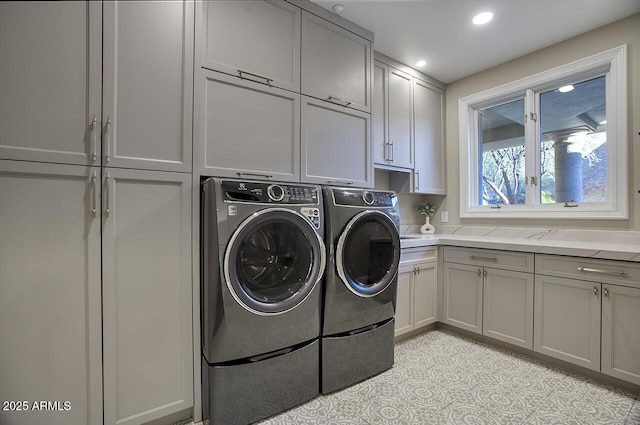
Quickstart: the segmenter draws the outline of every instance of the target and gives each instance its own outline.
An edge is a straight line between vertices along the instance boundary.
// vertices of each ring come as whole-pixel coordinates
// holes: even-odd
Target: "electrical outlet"
[[[441,222],[443,223],[447,223],[448,221],[448,211],[442,211],[441,214]]]

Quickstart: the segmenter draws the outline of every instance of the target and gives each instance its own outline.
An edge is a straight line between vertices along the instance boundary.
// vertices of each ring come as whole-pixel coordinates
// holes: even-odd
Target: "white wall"
[[[449,210],[450,224],[502,226],[533,226],[640,230],[640,150],[640,13],[509,62],[452,83],[446,86],[446,133],[447,155],[447,191],[448,195],[442,208]],[[459,219],[459,172],[458,99],[520,79],[624,44],[628,44],[629,106],[628,116],[629,122],[629,209],[630,220],[535,220],[513,219]]]

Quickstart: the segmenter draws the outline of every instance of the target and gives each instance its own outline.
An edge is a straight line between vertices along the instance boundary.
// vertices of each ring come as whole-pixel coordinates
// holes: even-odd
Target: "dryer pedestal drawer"
[[[394,318],[377,327],[356,334],[322,338],[322,362],[321,367],[322,373],[321,392],[327,394],[347,387],[391,368],[394,362]]]

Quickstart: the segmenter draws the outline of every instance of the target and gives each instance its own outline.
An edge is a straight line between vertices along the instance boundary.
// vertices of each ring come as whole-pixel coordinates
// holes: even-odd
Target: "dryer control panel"
[[[319,204],[319,189],[317,186],[305,185],[293,185],[281,183],[260,182],[231,180],[223,180],[221,184],[223,199],[228,202],[243,202],[273,204]]]
[[[397,196],[394,192],[384,191],[379,191],[359,189],[339,189],[333,188],[332,191],[334,199],[336,205],[367,207],[395,207],[397,203]]]

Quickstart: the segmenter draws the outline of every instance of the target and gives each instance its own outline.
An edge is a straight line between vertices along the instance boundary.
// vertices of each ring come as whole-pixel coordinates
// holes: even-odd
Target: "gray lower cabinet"
[[[432,246],[427,248],[408,248],[402,250],[398,275],[398,288],[395,321],[395,337],[399,336],[408,332],[422,328],[437,321],[437,307],[438,303],[437,288],[437,248]]]
[[[373,187],[373,166],[371,158],[370,114],[340,106],[302,95],[301,130],[301,181],[308,183],[340,185],[352,185],[356,187]]]
[[[170,171],[191,172],[192,164],[193,55],[194,3],[189,0],[159,2],[133,1],[104,1],[104,9],[102,144],[102,166]]]
[[[601,285],[597,283],[551,276],[536,275],[535,282],[535,315],[534,350],[593,370],[600,371],[600,357]]]
[[[102,222],[103,282],[104,423],[108,425],[117,424],[140,424],[191,408],[193,404],[192,309],[191,274],[191,178],[189,174],[119,169],[103,169]]]
[[[490,268],[483,268],[484,283],[483,306],[483,334],[487,336],[525,348],[533,349],[534,285],[534,275],[530,273]]]
[[[483,285],[482,270],[476,266],[451,263],[445,262],[443,270],[443,300],[442,304],[443,312],[442,321],[447,324],[480,334],[482,334],[482,327]]]
[[[534,267],[533,254],[492,250],[445,247],[443,311],[443,321],[448,324],[481,334],[515,345],[529,349],[533,348]]]
[[[300,23],[301,9],[283,1],[205,1],[200,3],[202,8],[200,38],[200,65],[205,68],[225,73],[256,82],[266,84],[296,92],[300,91]]]
[[[101,139],[100,134],[102,51],[102,3],[93,1],[68,1],[64,2],[0,2],[0,55],[2,59],[0,89],[0,158],[57,163],[100,166]]]
[[[301,93],[310,96],[343,106],[360,110],[365,112],[371,113],[371,84],[372,42],[331,22],[303,10],[302,15],[301,71]]]
[[[195,125],[199,132],[198,155],[200,174],[213,176],[270,179],[281,181],[300,181],[300,95],[295,93],[258,83],[246,81],[220,73],[201,69],[198,77],[197,94],[199,107]]]
[[[0,337],[0,402],[0,423],[10,425],[102,425],[102,334],[101,329],[100,168],[93,167],[0,160]]]
[[[444,91],[436,86],[414,78],[413,85],[413,120],[415,156],[414,171],[413,192],[431,194],[446,194],[445,177],[445,166],[444,115]]]
[[[605,284],[602,288],[603,293],[602,306],[602,372],[609,375],[640,385],[640,333],[637,326],[640,322],[640,288],[636,288]]]

